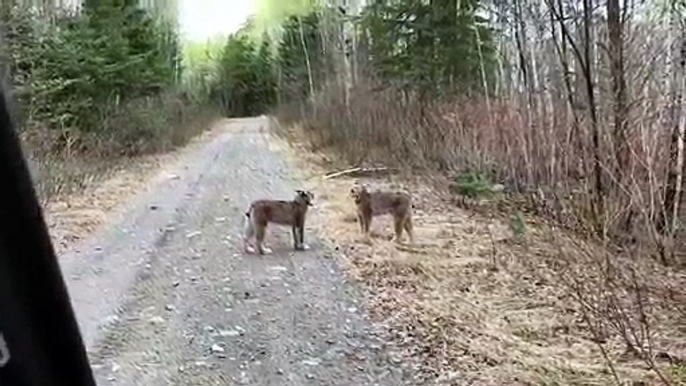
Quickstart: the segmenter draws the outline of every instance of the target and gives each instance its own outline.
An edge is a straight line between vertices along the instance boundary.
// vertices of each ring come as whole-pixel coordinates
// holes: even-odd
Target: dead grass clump
[[[53,189],[49,191],[41,190],[46,219],[57,253],[60,254],[72,244],[82,239],[103,223],[108,213],[121,203],[145,187],[151,177],[165,163],[171,159],[171,154],[142,156],[117,163],[94,163],[89,166],[80,167],[82,160],[74,159],[65,162],[63,167],[75,178],[60,186],[60,180],[64,175],[54,168],[47,169],[42,180],[37,183],[37,189]]]
[[[345,178],[324,180],[319,178],[331,170],[330,164],[318,155],[291,152],[292,158],[319,197],[313,220],[344,257],[342,264],[352,276],[370,288],[369,311],[376,321],[387,326],[390,336],[404,354],[403,364],[416,371],[416,384],[532,385],[683,384],[684,378],[679,371],[686,343],[686,320],[683,309],[686,284],[684,275],[651,259],[640,259],[632,255],[618,255],[601,245],[552,229],[531,225],[522,242],[513,242],[514,234],[507,224],[490,216],[470,214],[452,205],[444,180],[397,177],[381,180],[360,180],[373,186],[403,185],[412,193],[417,205],[415,220],[417,245],[398,248],[388,241],[391,231],[390,219],[375,220],[373,244],[361,243],[357,224],[349,220],[354,208],[346,193],[354,180]]]
[[[181,154],[177,152],[169,152],[145,154],[129,157],[114,157],[84,153],[71,154],[64,152],[55,154],[34,152],[34,156],[29,158],[29,167],[32,171],[35,187],[44,207],[46,220],[56,249],[59,255],[75,242],[79,241],[96,229],[111,211],[147,186],[154,175]],[[203,127],[206,117],[191,124],[198,125],[187,133],[213,126],[209,124]],[[212,132],[206,132],[207,135],[195,136],[194,145],[202,143],[212,136]],[[183,141],[191,141],[191,136]],[[185,149],[191,149],[193,144]]]
[[[46,211],[46,218],[58,253],[66,249],[68,245],[80,239],[97,227],[112,208],[144,186],[146,181],[166,159],[163,153],[186,144],[209,126],[217,116],[210,108],[195,104],[189,104],[180,94],[163,94],[158,96],[136,99],[121,105],[117,104],[108,105],[107,111],[101,111],[100,127],[78,130],[66,129],[58,130],[45,127],[31,119],[27,119],[21,135],[25,152],[37,194]]]

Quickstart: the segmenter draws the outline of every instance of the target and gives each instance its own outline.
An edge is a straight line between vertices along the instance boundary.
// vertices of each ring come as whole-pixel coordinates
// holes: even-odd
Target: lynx
[[[373,217],[389,214],[393,215],[395,233],[394,240],[397,244],[401,242],[403,229],[407,232],[411,243],[414,243],[412,219],[412,207],[411,196],[407,193],[391,191],[378,191],[370,192],[366,186],[355,186],[351,189],[350,194],[354,201],[357,209],[357,214],[360,225],[360,229],[366,240],[369,240],[369,236],[370,228]]]
[[[305,250],[310,248],[304,242],[304,226],[308,208],[313,205],[314,194],[305,190],[297,190],[295,198],[291,201],[275,200],[257,200],[251,203],[249,209],[245,214],[247,220],[244,231],[244,246],[246,251],[253,254],[256,250],[260,255],[273,253],[271,250],[263,245],[267,226],[270,223],[291,226],[293,234],[294,246],[294,250]],[[256,248],[252,248],[249,244],[250,239],[254,237],[256,241]]]

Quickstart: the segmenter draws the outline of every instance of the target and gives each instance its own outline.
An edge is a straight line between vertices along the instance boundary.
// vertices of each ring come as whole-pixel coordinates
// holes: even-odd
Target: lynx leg
[[[413,229],[412,216],[408,215],[404,223],[404,228],[409,238],[410,244],[414,244],[414,238]]]
[[[261,255],[267,254],[271,254],[272,250],[268,248],[263,245],[266,232],[266,227],[264,226],[259,226],[258,224],[256,231],[256,242],[257,252]]]
[[[369,244],[372,242],[370,232],[370,230],[372,218],[370,215],[367,219],[363,217],[363,233],[364,241]]]
[[[244,248],[245,252],[249,253],[250,254],[254,254],[256,251],[254,247],[246,240],[245,242],[244,240]]]
[[[404,219],[401,217],[394,217],[394,222],[395,234],[392,240],[394,242],[397,244],[401,243],[403,228],[404,223]]]
[[[250,241],[255,235],[254,227],[250,218],[248,218],[244,227],[243,242],[244,250],[248,253],[255,253],[255,248],[250,245]]]
[[[363,235],[365,234],[365,220],[363,215],[359,213],[358,214],[357,216],[360,229],[360,234]]]
[[[292,228],[293,244],[293,248],[298,251],[299,247],[298,226],[293,226]]]
[[[300,239],[299,240],[300,244],[300,248],[303,250],[308,250],[310,249],[309,245],[305,244],[304,241],[304,225],[302,225],[299,230],[299,235]]]
[[[306,247],[303,242],[303,235],[304,231],[303,227],[295,226],[292,231],[293,231],[294,243],[294,249],[297,250],[301,251],[306,249]]]

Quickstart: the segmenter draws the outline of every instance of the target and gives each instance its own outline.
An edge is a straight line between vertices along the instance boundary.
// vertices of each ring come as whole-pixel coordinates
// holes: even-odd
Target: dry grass
[[[507,224],[499,218],[465,212],[452,204],[444,182],[437,178],[392,177],[381,180],[363,180],[373,186],[402,187],[412,192],[417,210],[415,223],[417,246],[395,247],[389,240],[392,233],[390,219],[380,218],[373,223],[373,245],[362,243],[347,194],[353,180],[345,178],[323,180],[320,176],[349,165],[336,165],[334,155],[309,152],[310,147],[299,140],[301,132],[280,132],[292,144],[279,146],[318,197],[312,221],[320,224],[325,238],[341,252],[346,270],[370,289],[369,310],[377,322],[387,325],[394,340],[405,351],[403,365],[418,369],[415,384],[462,385],[598,385],[617,384],[616,377],[623,384],[659,384],[659,378],[639,354],[629,355],[623,338],[611,328],[608,315],[594,313],[602,296],[593,298],[594,290],[601,292],[606,282],[595,268],[605,257],[603,250],[589,242],[581,242],[570,236],[531,225],[523,241],[515,241]],[[651,306],[649,313],[654,364],[666,381],[673,385],[686,384],[683,364],[671,364],[657,353],[670,353],[673,362],[686,357],[686,276],[647,260],[634,260],[627,257],[614,259],[621,271],[625,266],[642,273],[642,287],[650,290],[645,299]],[[603,339],[599,341],[597,325],[606,320]],[[588,285],[575,293],[575,279]],[[619,298],[630,303],[631,294],[620,294]],[[601,348],[605,351],[614,371],[610,368]]]
[[[167,152],[111,159],[107,158],[95,158],[79,155],[67,158],[43,158],[41,163],[36,163],[40,178],[35,185],[42,200],[46,219],[56,252],[60,255],[72,245],[87,236],[101,225],[110,213],[149,186],[155,175],[163,175],[166,167],[172,164],[184,154],[204,144],[216,134],[212,131],[207,131],[201,135],[194,137],[186,147]]]
[[[114,165],[103,165],[95,169],[101,173],[96,174],[90,168],[80,169],[80,173],[76,174],[76,167],[72,164],[69,169],[78,177],[82,177],[78,186],[72,187],[64,193],[60,192],[52,196],[50,200],[44,203],[46,219],[57,253],[61,254],[72,244],[87,236],[103,223],[109,213],[120,204],[141,190],[155,173],[159,171],[162,165],[168,162],[173,158],[173,154],[139,156]]]
[[[309,150],[326,152],[352,166],[383,162],[390,166],[434,171],[454,178],[466,172],[480,174],[504,186],[508,191],[529,195],[532,208],[544,216],[579,232],[601,235],[620,245],[635,239],[645,245],[652,244],[653,252],[672,264],[682,264],[678,233],[673,231],[665,232],[659,229],[664,222],[665,205],[674,206],[665,197],[666,186],[672,186],[666,178],[670,163],[670,130],[666,130],[664,120],[651,109],[636,116],[629,125],[626,160],[619,161],[610,127],[611,115],[601,118],[597,139],[594,127],[586,117],[571,114],[565,98],[552,100],[546,109],[530,108],[523,98],[461,98],[447,102],[420,103],[416,95],[378,84],[374,77],[366,77],[358,82],[349,99],[344,98],[340,88],[327,85],[310,102],[279,105],[274,113],[283,124],[300,124]],[[609,107],[603,113],[613,111]]]

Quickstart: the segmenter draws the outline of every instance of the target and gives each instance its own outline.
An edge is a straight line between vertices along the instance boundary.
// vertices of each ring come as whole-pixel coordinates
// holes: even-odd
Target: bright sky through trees
[[[249,16],[255,15],[253,32],[260,34],[264,32],[273,33],[275,27],[279,26],[288,16],[307,13],[318,0],[179,0],[181,30],[185,38],[194,41],[204,41],[209,38],[219,35],[226,35],[237,31],[245,23]]]
[[[197,41],[201,41],[217,35],[225,35],[237,31],[254,11],[257,1],[253,0],[180,0],[180,13],[179,18],[183,35],[188,39]]]

